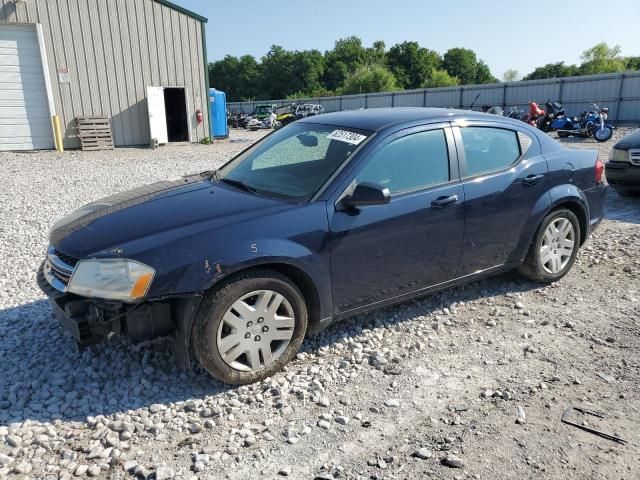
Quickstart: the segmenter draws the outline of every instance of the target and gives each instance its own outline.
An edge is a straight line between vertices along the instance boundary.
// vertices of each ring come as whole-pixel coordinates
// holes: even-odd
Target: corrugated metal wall
[[[208,114],[208,81],[205,74],[201,21],[152,0],[30,0],[17,4],[12,0],[0,0],[0,22],[42,23],[56,110],[60,117],[66,148],[77,148],[79,144],[76,137],[75,117],[86,115],[106,115],[111,118],[115,144],[119,146],[148,144],[150,139],[146,97],[146,86],[178,86],[187,88],[192,141],[198,141],[209,135]],[[59,83],[58,68],[68,68],[71,83]],[[195,112],[201,108],[204,118],[203,124],[197,125]]]
[[[540,80],[440,88],[336,97],[314,98],[302,100],[323,105],[327,112],[365,108],[390,107],[442,107],[469,108],[479,93],[474,109],[479,110],[482,105],[498,105],[504,108],[514,106],[526,109],[530,99],[542,103],[549,99],[558,100],[565,105],[568,113],[575,114],[590,108],[592,101],[597,101],[600,105],[609,107],[611,119],[615,121],[640,121],[640,72],[626,72],[619,74],[608,74]],[[285,105],[290,104],[292,100],[273,100],[249,102],[230,102],[228,108],[252,113],[256,105],[270,103]]]

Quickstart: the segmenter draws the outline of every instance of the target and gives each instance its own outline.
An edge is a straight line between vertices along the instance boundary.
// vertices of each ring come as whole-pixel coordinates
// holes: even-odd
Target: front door
[[[150,139],[156,139],[159,144],[166,144],[168,140],[167,122],[166,117],[164,91],[164,87],[157,87],[147,86],[147,101],[149,118],[150,134]]]
[[[331,262],[332,288],[336,315],[397,297],[401,297],[454,278],[459,266],[464,223],[464,193],[459,179],[453,137],[448,125],[436,128],[414,129],[394,134],[359,161],[353,183],[372,182],[388,188],[391,194],[391,203],[348,210],[330,204]]]

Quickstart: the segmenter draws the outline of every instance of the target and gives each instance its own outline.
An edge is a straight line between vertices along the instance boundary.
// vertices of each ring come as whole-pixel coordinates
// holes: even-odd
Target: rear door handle
[[[544,178],[544,174],[531,174],[533,175],[529,175],[523,179],[523,183],[526,185],[531,186],[529,185],[534,185],[539,182]]]
[[[458,196],[456,195],[452,195],[450,196],[446,196],[440,197],[435,200],[431,202],[431,207],[434,208],[443,208],[453,204],[457,202],[458,200]]]

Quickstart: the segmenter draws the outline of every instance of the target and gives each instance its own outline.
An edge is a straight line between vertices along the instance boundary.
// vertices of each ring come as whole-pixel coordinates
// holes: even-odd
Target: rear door
[[[391,195],[390,204],[369,206],[354,210],[342,210],[332,204],[328,205],[331,242],[331,274],[335,313],[339,314],[411,293],[454,278],[459,265],[464,223],[463,201],[465,196],[459,179],[453,135],[448,124],[399,132],[382,141],[375,149],[359,160],[355,173],[346,179],[342,189],[353,183],[372,182],[389,188]]]
[[[465,225],[460,276],[466,275],[517,261],[526,247],[523,232],[529,231],[532,214],[540,204],[549,204],[547,163],[541,155],[539,144],[532,134],[506,123],[491,122],[469,123],[453,127],[459,154],[461,178],[465,196]]]

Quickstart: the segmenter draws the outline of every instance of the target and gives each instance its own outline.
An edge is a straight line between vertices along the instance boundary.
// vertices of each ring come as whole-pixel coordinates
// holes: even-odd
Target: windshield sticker
[[[341,130],[335,130],[327,136],[328,139],[342,141],[350,144],[357,145],[367,138],[366,136],[353,132]]]

